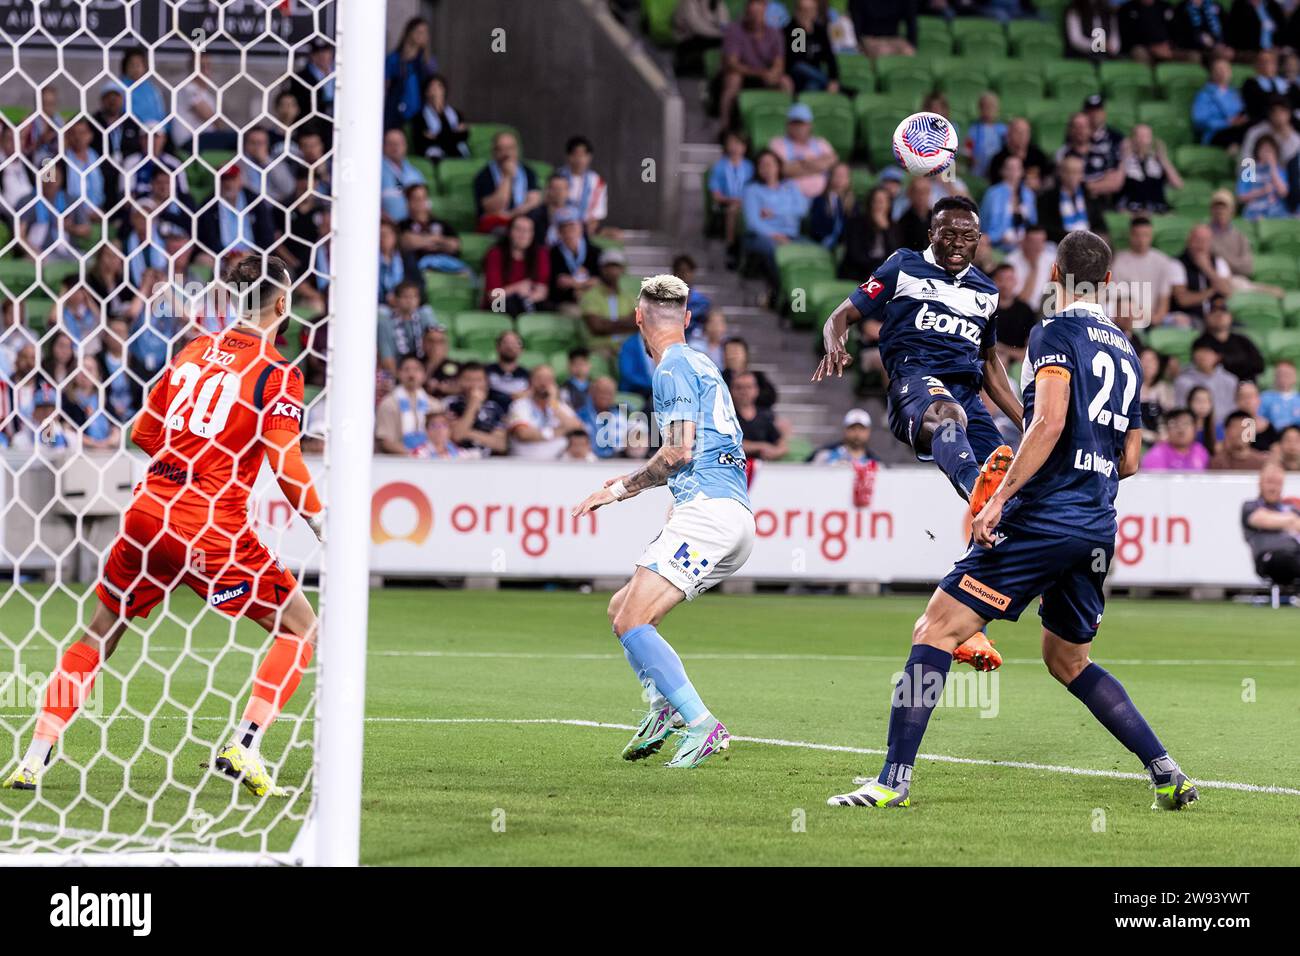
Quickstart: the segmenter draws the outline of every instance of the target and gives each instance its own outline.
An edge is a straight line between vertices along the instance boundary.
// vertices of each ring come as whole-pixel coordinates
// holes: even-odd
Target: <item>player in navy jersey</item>
[[[608,610],[610,624],[644,690],[650,709],[622,753],[625,760],[638,760],[656,753],[675,731],[683,737],[668,767],[692,768],[729,747],[729,731],[708,709],[688,678],[679,656],[656,629],[666,614],[682,600],[690,600],[741,568],[755,543],[755,524],[748,497],[742,433],[729,392],[720,371],[707,355],[686,345],[688,286],[676,276],[660,275],[643,280],[636,310],[636,323],[655,367],[652,383],[654,413],[664,443],[652,458],[636,471],[607,481],[572,511],[575,517],[666,484],[675,502],[665,527],[645,550],[630,581],[612,597]]]
[[[1041,596],[1042,657],[1050,672],[1146,767],[1155,789],[1155,808],[1177,810],[1198,798],[1196,789],[1165,749],[1118,681],[1088,656],[1104,610],[1103,583],[1113,555],[1116,530],[1115,500],[1119,480],[1137,472],[1141,448],[1141,365],[1129,341],[1098,304],[1098,293],[1109,281],[1110,250],[1102,238],[1081,229],[1062,239],[1052,271],[1053,297],[1060,307],[1030,332],[1026,359],[1025,432],[1021,447],[999,485],[974,520],[970,545],[940,584],[914,628],[912,651],[891,703],[886,760],[878,778],[855,791],[830,798],[831,805],[882,807],[909,805],[913,767],[924,732],[959,642],[976,627],[993,619],[1016,620],[1032,598]]]
[[[981,398],[981,390],[1017,424],[1022,420],[1022,408],[995,349],[996,331],[992,317],[998,302],[998,289],[991,279],[972,264],[981,233],[976,204],[963,197],[946,197],[934,205],[930,228],[931,245],[922,253],[904,249],[895,252],[831,314],[824,326],[825,354],[812,378],[817,382],[831,374],[839,376],[850,359],[845,344],[849,327],[860,322],[879,322],[880,357],[889,379],[888,418],[892,434],[913,448],[919,460],[934,460],[976,514],[1002,478],[1013,456]],[[1000,666],[1001,657],[981,631],[961,646],[956,659],[986,671]]]

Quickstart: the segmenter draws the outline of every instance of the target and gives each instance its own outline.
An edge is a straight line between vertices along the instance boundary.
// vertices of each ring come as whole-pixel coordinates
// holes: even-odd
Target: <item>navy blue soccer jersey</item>
[[[1142,427],[1139,395],[1142,383],[1141,363],[1126,335],[1094,303],[1076,302],[1064,311],[1047,318],[1030,331],[1022,376],[1026,430],[1033,418],[1037,375],[1047,374],[1069,378],[1070,399],[1065,426],[1048,459],[1004,510],[1003,525],[1042,534],[1057,534],[1101,542],[1113,542],[1116,532],[1115,500],[1119,479],[1119,465],[1128,432]]]
[[[953,276],[936,263],[930,247],[922,253],[907,249],[896,250],[849,298],[863,317],[880,319],[880,356],[885,369],[891,379],[922,374],[942,378],[968,377],[977,387],[982,381],[981,353],[992,347],[996,340],[993,316],[999,296],[994,282],[972,265]]]

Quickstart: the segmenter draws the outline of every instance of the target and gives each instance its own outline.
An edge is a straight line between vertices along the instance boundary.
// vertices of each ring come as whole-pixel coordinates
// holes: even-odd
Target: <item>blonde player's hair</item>
[[[681,278],[670,274],[661,274],[645,278],[640,285],[639,298],[653,305],[675,306],[684,309],[689,296],[689,287]]]

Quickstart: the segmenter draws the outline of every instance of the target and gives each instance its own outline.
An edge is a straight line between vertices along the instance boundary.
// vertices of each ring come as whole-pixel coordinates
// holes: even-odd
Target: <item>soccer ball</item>
[[[932,112],[919,112],[906,117],[895,129],[892,142],[894,155],[901,166],[909,173],[920,176],[936,176],[951,166],[955,159],[959,141],[956,126],[943,116]]]

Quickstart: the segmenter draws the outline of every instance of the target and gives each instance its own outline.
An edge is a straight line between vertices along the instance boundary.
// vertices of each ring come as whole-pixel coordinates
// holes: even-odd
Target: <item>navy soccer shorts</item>
[[[979,387],[963,382],[947,383],[939,377],[919,374],[891,378],[888,399],[888,422],[893,435],[914,449],[918,460],[927,461],[934,460],[932,455],[917,448],[916,439],[924,414],[935,401],[949,401],[960,405],[965,411],[967,419],[967,436],[978,464],[982,463],[1004,440],[982,400]]]
[[[998,527],[999,542],[989,549],[973,543],[940,583],[940,589],[987,619],[1017,620],[1032,598],[1042,595],[1039,612],[1044,627],[1068,641],[1081,644],[1093,641],[1104,611],[1103,583],[1114,552],[1114,542],[1101,542],[1066,536],[1036,534],[1019,529]]]

